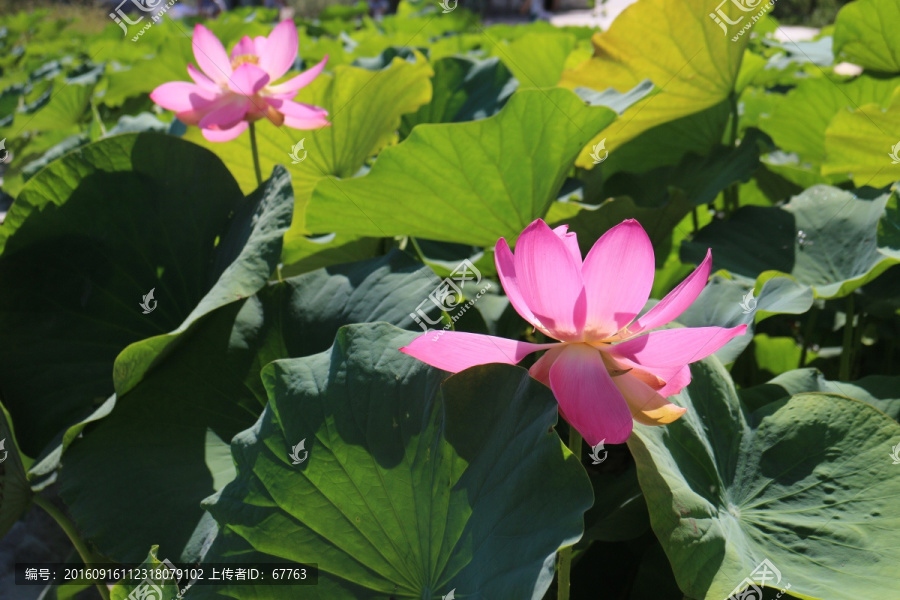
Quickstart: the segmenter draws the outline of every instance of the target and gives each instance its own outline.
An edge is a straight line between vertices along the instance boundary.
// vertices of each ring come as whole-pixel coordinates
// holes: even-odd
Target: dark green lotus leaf
[[[28,508],[31,502],[31,492],[8,412],[0,403],[0,537],[3,537]]]
[[[764,384],[745,389],[740,391],[741,400],[749,409],[754,410],[776,400],[805,392],[817,392],[847,396],[870,404],[896,420],[900,419],[900,376],[870,375],[853,382],[830,381],[816,368],[803,368],[781,374]]]
[[[272,363],[262,371],[270,402],[257,424],[231,442],[239,477],[205,504],[226,533],[242,537],[254,551],[284,560],[319,564],[319,584],[314,587],[294,587],[289,597],[343,599],[436,598],[454,591],[457,597],[485,600],[503,598],[541,598],[553,576],[553,562],[557,548],[573,543],[581,535],[583,512],[590,506],[592,493],[582,468],[551,430],[558,416],[553,395],[518,366],[494,365],[478,366],[443,381],[447,375],[397,351],[415,336],[384,324],[349,326],[339,332],[332,350],[315,356]],[[234,598],[259,598],[257,591],[235,586],[221,591]]]
[[[34,456],[62,429],[84,417],[117,390],[120,394],[136,383],[162,350],[199,317],[217,307],[251,295],[264,285],[279,259],[282,235],[290,223],[292,204],[289,176],[280,169],[266,187],[246,199],[220,160],[210,152],[172,136],[146,133],[111,137],[86,146],[49,165],[27,183],[0,228],[0,372],[5,400],[19,430],[23,450]],[[153,311],[144,314],[141,304],[152,289],[153,297],[144,304]]]
[[[258,373],[271,360],[315,354],[328,348],[341,325],[382,319],[408,329],[420,329],[410,316],[439,282],[430,270],[399,251],[391,255],[355,264],[319,270],[266,287],[255,296],[212,312],[129,392],[117,400],[110,415],[87,426],[79,424],[84,437],[56,451],[65,464],[59,473],[60,491],[81,531],[105,554],[120,561],[139,562],[142,549],[157,543],[168,557],[182,556],[203,514],[199,502],[219,488],[231,462],[230,452],[223,459],[214,438],[229,442],[236,433],[251,426],[264,407],[267,398]],[[435,321],[438,310],[428,300],[426,314]]]
[[[725,364],[732,363],[751,342],[756,322],[777,314],[803,314],[811,308],[814,300],[813,293],[809,286],[801,284],[790,277],[778,276],[766,279],[757,295],[752,286],[716,274],[692,304],[676,320],[687,327],[704,327],[713,326],[730,328],[743,324],[747,324],[747,333],[733,339],[714,354]],[[715,265],[718,261],[715,252],[712,257]]]
[[[900,585],[895,556],[900,539],[900,506],[896,501],[900,483],[890,459],[891,448],[900,438],[900,424],[863,401],[826,393],[802,393],[766,404],[750,413],[741,405],[727,372],[714,357],[692,365],[693,383],[675,398],[689,410],[681,419],[665,427],[636,426],[629,444],[638,466],[638,476],[648,504],[652,527],[666,552],[682,591],[692,599],[719,600],[747,587],[747,580],[763,583],[754,572],[764,559],[781,572],[767,581],[768,587],[790,587],[790,593],[803,598],[828,598],[832,600],[889,599]]]
[[[496,57],[483,60],[477,60],[460,56],[442,58],[433,63],[434,74],[431,79],[433,91],[431,102],[419,108],[417,112],[403,116],[400,130],[401,138],[406,137],[415,125],[422,123],[460,122],[486,118],[496,114],[501,109],[519,84],[507,68]]]
[[[684,260],[698,263],[706,253],[707,248],[712,248],[716,267],[726,269],[733,274],[755,279],[768,270],[791,274],[800,284],[809,285],[820,299],[842,297],[875,278],[900,259],[881,251],[877,244],[876,235],[890,195],[885,193],[872,199],[836,188],[820,185],[811,188],[779,207],[745,206],[726,221],[716,221],[701,230],[694,239],[682,244],[681,255]]]

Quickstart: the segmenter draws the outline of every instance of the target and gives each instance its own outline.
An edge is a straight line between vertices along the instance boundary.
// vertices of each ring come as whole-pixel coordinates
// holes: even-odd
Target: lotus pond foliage
[[[395,13],[373,19],[364,9],[328,10],[313,19],[247,6],[210,18],[132,13],[116,22],[34,9],[0,17],[0,548],[18,562],[104,565],[274,568],[313,579],[271,584],[158,577],[0,583],[30,598],[318,600],[858,600],[896,600],[900,593],[900,220],[900,33],[895,0],[853,0],[809,40],[793,41],[762,3],[636,0],[604,30],[545,23],[489,24],[465,6],[402,0]],[[22,540],[46,512],[63,540],[38,557]]]

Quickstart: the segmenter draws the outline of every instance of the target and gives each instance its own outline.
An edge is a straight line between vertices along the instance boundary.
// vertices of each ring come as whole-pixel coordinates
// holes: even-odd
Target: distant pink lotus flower
[[[187,71],[193,82],[168,82],[157,87],[149,96],[161,107],[174,111],[182,122],[200,127],[205,138],[215,143],[233,140],[248,127],[248,123],[267,117],[276,126],[286,125],[296,129],[317,129],[331,124],[326,120],[327,111],[319,107],[292,101],[300,89],[312,82],[323,70],[327,57],[314,67],[280,84],[271,84],[287,73],[297,55],[299,38],[293,21],[287,20],[277,25],[267,38],[259,36],[254,39],[246,36],[233,47],[230,58],[223,45],[209,29],[199,24],[195,25],[192,44],[195,59],[201,71],[188,64]]]
[[[486,363],[516,364],[527,355],[540,350],[548,350],[529,370],[531,376],[551,388],[558,402],[560,414],[593,446],[602,441],[621,444],[629,437],[635,420],[646,425],[664,425],[678,419],[686,410],[665,399],[678,392],[692,380],[688,363],[703,359],[746,330],[745,324],[731,329],[717,327],[683,328],[646,332],[676,319],[698,296],[711,274],[711,251],[697,269],[649,311],[635,321],[649,297],[655,273],[653,247],[644,229],[636,220],[627,220],[609,230],[597,241],[583,262],[575,233],[567,233],[567,224],[552,230],[540,218],[529,225],[519,237],[514,255],[503,237],[496,244],[495,260],[500,280],[514,309],[538,330],[562,343],[535,344],[478,334],[448,331],[437,337],[428,332],[400,350],[434,367],[453,372]]]

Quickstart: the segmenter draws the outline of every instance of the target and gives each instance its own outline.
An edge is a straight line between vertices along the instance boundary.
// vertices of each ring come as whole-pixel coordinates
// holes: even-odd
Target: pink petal
[[[514,254],[516,275],[521,296],[538,321],[551,336],[562,341],[580,340],[585,317],[585,293],[579,267],[565,242],[549,228],[543,220],[539,219],[529,225],[519,237]]]
[[[201,131],[205,139],[212,142],[223,142],[230,141],[236,138],[248,128],[248,124],[246,121],[242,121],[232,128],[223,130],[211,129],[202,129]]]
[[[324,109],[314,106],[276,98],[265,98],[267,103],[285,116],[284,124],[291,128],[300,129],[316,129],[330,125],[326,118],[328,112]]]
[[[476,365],[496,363],[516,364],[529,354],[544,349],[555,346],[557,344],[534,344],[485,335],[446,330],[426,333],[418,337],[400,351],[439,369],[455,373]]]
[[[642,368],[658,367],[675,369],[672,374],[685,365],[699,360],[715,352],[736,336],[744,334],[747,325],[741,325],[730,329],[715,327],[683,328],[656,331],[609,346],[609,351],[613,356],[622,357],[635,363]]]
[[[283,83],[276,85],[269,86],[268,91],[272,94],[280,95],[281,94],[291,94],[291,98],[302,88],[306,86],[314,80],[323,70],[329,56],[325,56],[325,58],[318,64]]]
[[[199,125],[201,129],[210,129],[210,128],[222,130],[231,129],[244,119],[248,111],[252,109],[253,105],[248,98],[241,96],[232,96],[227,98],[210,111],[200,120]]]
[[[256,65],[249,63],[244,63],[234,70],[228,81],[228,87],[232,92],[246,96],[252,96],[256,94],[267,84],[270,79],[268,73]]]
[[[550,376],[550,369],[552,365],[566,346],[565,344],[555,344],[555,346],[547,351],[543,356],[541,356],[529,370],[530,376],[548,387],[551,387]]]
[[[622,443],[629,437],[633,426],[632,416],[627,404],[607,371],[599,351],[585,344],[567,344],[550,367],[551,387],[566,419],[584,438],[591,447],[602,441],[613,444]]]
[[[219,97],[218,91],[214,93],[197,85],[186,82],[168,82],[157,87],[151,92],[150,97],[154,102],[165,109],[177,112],[190,111],[208,107]]]
[[[629,219],[607,231],[594,245],[585,259],[582,271],[587,298],[587,313],[585,332],[587,339],[602,339],[615,333],[630,323],[645,305],[650,293],[655,271],[653,247],[645,231],[635,219]]]
[[[268,37],[263,49],[257,48],[260,52],[258,65],[269,74],[272,82],[283,76],[292,65],[297,55],[298,47],[298,36],[296,27],[292,20],[285,20],[275,27]]]
[[[256,56],[258,57],[262,56],[265,52],[267,41],[266,36],[256,36],[254,39],[254,44],[256,51]]]
[[[627,327],[626,335],[630,337],[640,333],[666,324],[676,319],[696,300],[708,281],[711,268],[711,250],[708,250],[706,257],[694,271],[657,304],[633,324]]]
[[[687,409],[671,403],[655,390],[629,373],[612,378],[613,382],[624,398],[634,420],[646,425],[662,425],[670,423],[681,417]]]
[[[568,232],[568,225],[562,225],[553,229],[553,232],[562,239],[575,261],[580,267],[582,264],[582,258],[580,248],[577,242],[577,235],[573,232]]]
[[[221,93],[221,89],[219,85],[214,82],[203,74],[192,65],[188,63],[187,67],[187,71],[192,80],[200,87],[211,92]]]
[[[678,370],[676,374],[668,378],[664,387],[656,391],[663,397],[668,397],[678,393],[691,382],[692,376],[689,366],[687,365]]]
[[[495,247],[495,263],[502,286],[510,302],[517,313],[539,330],[541,326],[528,307],[520,291],[515,269],[515,259],[505,239],[500,237]]]
[[[192,44],[193,52],[198,65],[203,72],[214,82],[225,85],[232,72],[231,62],[225,49],[216,36],[208,29],[202,25],[196,24],[194,30]]]
[[[244,36],[233,48],[230,55],[232,60],[236,59],[237,57],[246,55],[259,56],[253,39],[248,36]]]

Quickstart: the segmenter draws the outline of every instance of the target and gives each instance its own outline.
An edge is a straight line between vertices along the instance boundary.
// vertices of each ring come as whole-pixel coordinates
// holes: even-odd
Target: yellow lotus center
[[[239,55],[232,60],[231,63],[232,69],[236,69],[241,65],[247,63],[254,64],[258,64],[259,58],[255,55],[247,54]]]

